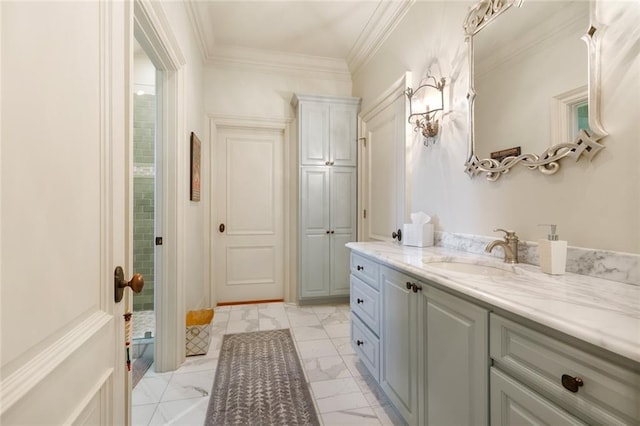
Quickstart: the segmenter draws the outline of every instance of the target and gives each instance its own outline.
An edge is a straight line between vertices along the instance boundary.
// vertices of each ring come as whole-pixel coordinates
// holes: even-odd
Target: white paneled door
[[[359,189],[363,207],[358,217],[361,231],[359,238],[364,241],[377,240],[386,241],[392,239],[392,233],[403,226],[410,203],[410,168],[406,167],[407,159],[406,143],[408,139],[406,98],[404,94],[406,83],[410,78],[410,74],[400,80],[367,111],[362,114],[362,133],[366,142],[361,146],[361,164]]]
[[[216,137],[216,181],[214,199],[214,256],[216,285],[216,297],[218,302],[230,302],[284,299],[284,283],[283,244],[284,240],[283,201],[283,131],[267,129],[219,128]]]
[[[105,425],[124,424],[126,420],[124,321],[124,302],[114,303],[114,269],[118,264],[126,268],[127,159],[126,146],[126,61],[131,5],[126,2],[89,1],[85,2],[0,2],[1,36],[1,155],[0,159],[1,227],[1,322],[0,425],[32,424],[98,424]],[[128,279],[133,272],[125,270]]]

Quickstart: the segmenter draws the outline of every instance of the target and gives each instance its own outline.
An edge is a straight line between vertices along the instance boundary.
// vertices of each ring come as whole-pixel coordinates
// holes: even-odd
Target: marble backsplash
[[[569,272],[636,285],[640,285],[640,255],[568,246],[566,270]],[[467,252],[492,256],[502,259],[504,254],[500,248],[496,249],[490,254],[485,252],[485,247],[496,238],[464,234],[459,234],[437,231],[435,233],[435,245]],[[518,255],[520,263],[539,265],[538,246],[537,242],[520,241]]]

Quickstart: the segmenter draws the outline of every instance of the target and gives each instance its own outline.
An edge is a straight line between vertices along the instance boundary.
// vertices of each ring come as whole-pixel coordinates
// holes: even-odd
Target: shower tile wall
[[[141,273],[144,277],[145,284],[142,292],[134,295],[133,302],[134,311],[149,310],[154,310],[154,197],[155,175],[154,159],[155,153],[154,145],[155,135],[155,105],[156,101],[154,95],[145,94],[134,96],[134,201],[133,246],[133,261],[134,271]]]

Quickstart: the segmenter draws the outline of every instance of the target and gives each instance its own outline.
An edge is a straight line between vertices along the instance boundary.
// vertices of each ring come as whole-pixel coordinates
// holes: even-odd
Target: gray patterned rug
[[[216,374],[204,425],[320,425],[289,329],[277,330],[232,334],[225,335],[222,344]]]

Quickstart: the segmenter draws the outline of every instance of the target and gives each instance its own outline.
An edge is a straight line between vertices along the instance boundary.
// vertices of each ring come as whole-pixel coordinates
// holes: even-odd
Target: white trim
[[[381,1],[367,24],[353,46],[346,59],[347,63],[352,75],[356,75],[362,68],[375,54],[411,8],[416,0],[404,0],[400,1]]]
[[[551,141],[549,146],[565,143],[569,143],[575,139],[575,135],[572,137],[570,129],[573,125],[572,119],[575,105],[588,101],[588,86],[584,85],[575,89],[565,92],[553,97],[550,102]]]
[[[184,201],[186,196],[184,170],[185,148],[188,138],[185,132],[184,83],[184,74],[183,67],[187,62],[176,40],[160,3],[147,0],[134,0],[134,29],[137,39],[162,77],[162,81],[157,81],[157,88],[162,94],[161,104],[162,118],[161,127],[163,156],[162,160],[164,197],[162,209],[163,226],[162,235],[165,242],[161,275],[164,284],[156,292],[156,324],[155,361],[156,371],[163,372],[177,369],[185,358],[185,329],[184,325],[185,311],[184,256]]]
[[[367,121],[394,102],[400,96],[404,96],[404,90],[411,85],[412,79],[412,73],[408,71],[386,90],[373,102],[371,104],[368,109],[363,111],[360,115],[364,121]]]
[[[52,373],[57,368],[103,328],[112,321],[114,317],[102,311],[96,311],[44,350],[38,353],[35,357],[24,364],[17,370],[1,381],[0,392],[0,417],[9,410],[12,406]]]
[[[206,16],[206,10],[203,10],[203,6],[207,4],[205,2],[190,0],[184,0],[184,5],[194,33],[194,37],[197,41],[203,63],[209,61],[213,54],[212,53],[209,48],[210,44],[207,40],[211,40],[213,45],[215,38],[212,31],[212,27],[203,23],[199,17]]]
[[[209,186],[212,191],[216,188],[215,171],[216,152],[215,152],[217,133],[220,128],[235,129],[279,130],[283,132],[283,201],[284,205],[283,230],[283,294],[286,302],[295,301],[296,293],[290,280],[296,275],[288,266],[293,261],[291,256],[295,251],[295,247],[291,247],[293,229],[291,222],[292,215],[291,208],[293,201],[292,196],[295,192],[291,172],[291,160],[292,156],[291,147],[291,130],[294,120],[290,118],[237,116],[233,115],[213,115],[208,115],[210,132],[209,139]],[[217,227],[214,221],[214,197],[208,196],[209,201],[204,212],[209,219],[205,222],[205,231],[209,241],[205,246],[205,257],[208,263],[209,298],[212,306],[216,306],[217,300],[216,293],[214,251],[214,242],[212,234]]]

